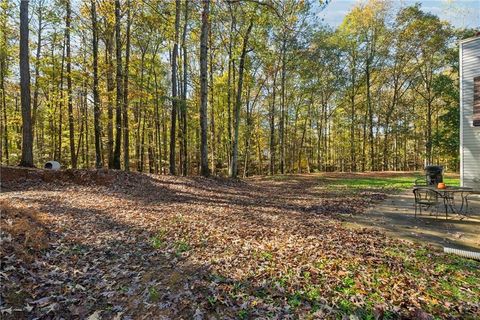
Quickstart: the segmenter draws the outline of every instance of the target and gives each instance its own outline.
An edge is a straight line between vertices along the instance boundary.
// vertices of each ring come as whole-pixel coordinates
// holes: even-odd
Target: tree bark
[[[141,133],[142,119],[142,111],[145,112],[146,110],[144,107],[144,100],[143,95],[140,100],[135,109],[134,116],[136,124],[135,144],[136,144],[135,148],[137,164],[137,171],[142,171],[143,164],[141,159],[142,157]],[[140,65],[140,88],[144,88],[145,60],[146,55],[149,46],[149,42],[147,42],[146,45],[140,48],[141,52]]]
[[[7,108],[6,99],[5,80],[7,72],[7,62],[8,62],[6,54],[2,52],[2,56],[0,56],[0,80],[1,100],[2,106],[3,132],[2,130],[3,141],[0,141],[0,145],[3,143],[2,153],[2,157],[1,161],[3,162],[3,156],[5,156],[6,164],[9,165],[9,138],[8,125]],[[4,30],[2,33],[2,44],[7,45],[8,38],[7,37],[6,23],[6,19],[4,19],[2,27]]]
[[[170,166],[169,168],[171,176],[176,174],[176,125],[178,104],[177,89],[178,85],[177,76],[177,69],[178,47],[179,38],[180,18],[180,0],[176,0],[175,11],[175,34],[174,45],[172,55],[171,67],[172,103],[171,121],[170,134],[170,160],[169,158]]]
[[[57,104],[59,113],[58,130],[57,135],[58,133],[58,140],[57,157],[55,157],[55,160],[61,163],[62,156],[62,152],[63,124],[63,101],[64,103],[63,94],[64,73],[65,57],[65,41],[64,39],[62,46],[61,68],[60,69],[60,79],[59,88],[56,89],[60,91],[60,95],[59,104],[57,100]],[[52,58],[54,55],[53,48],[52,50]],[[51,80],[55,80],[55,76],[53,76]]]
[[[432,113],[433,115],[432,108],[432,101],[429,99],[427,102],[427,106],[426,137],[426,142],[425,146],[426,150],[426,165],[430,165],[433,164],[432,153]]]
[[[155,133],[157,153],[157,159],[159,163],[157,166],[159,169],[160,173],[163,173],[163,168],[162,149],[161,128],[160,124],[159,97],[158,83],[157,74],[155,68],[153,69],[155,90],[154,89],[155,95],[154,117],[155,119]]]
[[[20,166],[29,167],[33,167],[33,144],[31,116],[30,85],[29,54],[29,43],[28,12],[29,0],[22,0],[20,4],[20,54],[19,59],[21,95],[22,123],[22,153]]]
[[[207,177],[210,173],[208,165],[208,138],[207,115],[208,93],[208,46],[209,24],[209,8],[210,0],[203,0],[202,22],[200,44],[200,81],[201,89],[200,96],[201,100],[200,105],[200,125],[201,129],[200,164],[200,174]]]
[[[121,16],[120,15],[120,0],[115,0],[115,31],[116,53],[116,135],[114,152],[113,161],[113,165],[114,169],[121,169],[121,161],[120,159],[121,153],[122,120],[123,89],[122,64],[121,44],[120,23]]]
[[[37,46],[36,50],[35,71],[35,79],[33,99],[32,112],[32,135],[35,127],[35,125],[38,106],[39,84],[38,82],[39,74],[39,68],[41,52],[42,41],[43,21],[43,2],[39,2],[38,7],[38,17],[37,15],[38,23]]]
[[[284,39],[282,43],[282,56],[281,61],[282,59],[281,78],[281,112],[279,129],[280,141],[280,170],[281,174],[285,174],[285,106],[285,98],[286,66],[286,39]]]
[[[366,89],[367,107],[368,113],[369,135],[370,157],[370,170],[375,171],[376,169],[375,161],[374,144],[373,121],[373,110],[371,98],[371,59],[374,59],[369,56],[366,63]]]
[[[231,16],[230,30],[229,34],[228,57],[227,85],[227,135],[228,139],[227,144],[227,150],[228,166],[230,171],[231,163],[231,154],[230,154],[232,147],[232,123],[231,114],[232,90],[233,56],[233,52],[232,50],[234,38],[233,35],[235,27],[236,21],[235,16],[232,10],[230,2],[229,4],[229,8]]]
[[[351,162],[350,167],[350,171],[355,172],[356,170],[356,165],[355,142],[355,128],[356,124],[355,113],[356,113],[355,109],[356,81],[356,77],[355,58],[352,54],[351,68],[350,66],[351,78],[351,85],[350,108],[350,115],[351,119],[350,128],[350,160]]]
[[[185,0],[185,5],[184,26],[182,39],[183,59],[183,79],[182,102],[182,123],[183,155],[183,164],[182,173],[185,177],[188,173],[188,155],[187,157],[188,138],[187,140],[188,135],[187,108],[187,71],[188,67],[187,52],[186,40],[188,21],[188,0]]]
[[[113,97],[115,86],[113,78],[113,37],[114,31],[108,31],[105,40],[105,46],[106,52],[105,52],[107,92],[107,146],[108,162],[108,166],[111,170],[113,168],[114,148],[113,113]]]
[[[238,145],[239,135],[240,113],[241,102],[242,96],[243,78],[245,62],[249,37],[251,31],[254,23],[250,21],[248,28],[243,40],[242,51],[239,64],[238,84],[237,91],[235,107],[234,112],[234,133],[232,151],[232,161],[230,175],[231,178],[236,178],[238,173]]]
[[[94,110],[94,132],[95,154],[95,167],[100,169],[103,165],[102,160],[101,142],[100,121],[100,101],[98,85],[99,85],[98,76],[98,33],[97,18],[96,5],[95,0],[91,0],[91,9],[92,31],[93,62],[93,88]],[[88,125],[87,127],[87,133],[88,131]]]
[[[77,166],[77,161],[75,149],[75,139],[73,107],[72,99],[73,99],[72,81],[71,70],[71,48],[70,44],[71,14],[71,5],[70,0],[66,0],[66,27],[65,31],[66,45],[66,60],[67,82],[67,100],[68,112],[69,134],[69,140],[71,161],[71,165],[74,170]]]
[[[210,118],[211,154],[211,169],[214,175],[216,171],[216,138],[215,134],[216,130],[215,123],[215,118],[214,95],[214,56],[213,45],[212,30],[212,26],[209,29],[209,45],[210,49],[209,62],[209,75],[210,87],[209,85],[210,91]]]
[[[275,173],[275,156],[276,152],[275,135],[275,114],[276,110],[275,106],[276,102],[276,89],[277,71],[276,67],[275,67],[273,79],[272,98],[270,113],[270,171],[269,169],[270,175],[274,175]]]
[[[126,6],[127,8],[127,18],[126,41],[125,65],[124,80],[124,92],[123,99],[124,97],[123,106],[123,129],[124,161],[124,165],[125,171],[129,171],[129,134],[128,111],[128,100],[129,88],[128,84],[129,80],[129,69],[130,53],[131,13],[131,5],[130,0],[127,0]]]

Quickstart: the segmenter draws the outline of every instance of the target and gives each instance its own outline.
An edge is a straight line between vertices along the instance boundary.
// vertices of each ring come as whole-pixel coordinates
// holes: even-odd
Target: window
[[[480,76],[474,78],[474,87],[473,108],[473,126],[479,126],[480,128]]]

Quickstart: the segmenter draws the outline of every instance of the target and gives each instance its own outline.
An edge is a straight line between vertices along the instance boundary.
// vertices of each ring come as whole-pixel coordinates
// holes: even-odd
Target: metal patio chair
[[[443,205],[443,200],[442,195],[438,192],[427,187],[415,187],[413,190],[415,201],[415,219],[417,216],[417,210],[421,216],[423,207],[426,210],[433,208],[435,209],[435,213],[436,219],[438,216],[438,209],[439,205]]]
[[[422,178],[417,178],[414,182],[414,186],[427,186],[427,182],[425,177],[420,177]]]

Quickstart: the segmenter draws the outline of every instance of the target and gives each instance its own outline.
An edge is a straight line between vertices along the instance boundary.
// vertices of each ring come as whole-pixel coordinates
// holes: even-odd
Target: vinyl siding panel
[[[460,57],[461,69],[460,79],[461,85],[461,148],[460,152],[461,156],[461,181],[463,186],[472,187],[480,190],[480,126],[473,126],[474,118],[473,108],[474,100],[474,78],[480,76],[480,36],[475,39],[461,43]]]

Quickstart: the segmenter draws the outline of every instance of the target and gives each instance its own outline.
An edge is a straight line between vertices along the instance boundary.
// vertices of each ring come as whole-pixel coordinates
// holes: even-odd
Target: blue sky
[[[480,0],[391,0],[395,8],[403,6],[415,4],[416,2],[420,2],[424,10],[432,13],[438,16],[443,20],[448,21],[457,27],[476,28],[480,28]],[[359,0],[329,0],[331,1],[327,8],[318,14],[318,17],[323,19],[327,23],[334,27],[340,25],[344,17]]]

